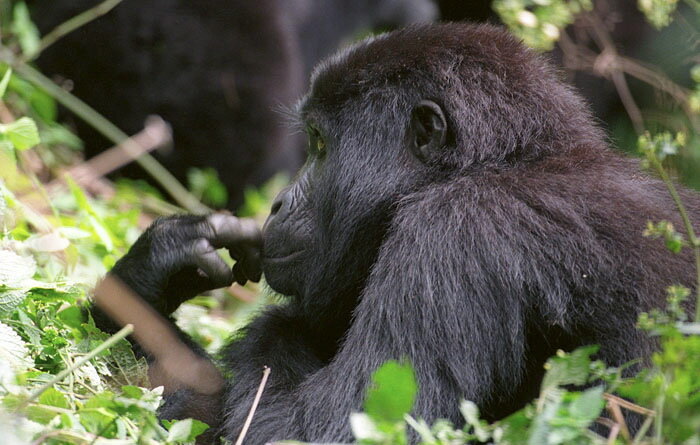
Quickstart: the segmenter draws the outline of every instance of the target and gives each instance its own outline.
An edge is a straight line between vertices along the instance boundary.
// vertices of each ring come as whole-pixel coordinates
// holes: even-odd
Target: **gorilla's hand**
[[[123,258],[118,261],[111,272],[164,315],[169,315],[184,301],[206,290],[228,286],[234,281],[244,285],[247,280],[258,282],[261,276],[260,251],[262,241],[260,231],[253,220],[241,219],[226,214],[216,213],[208,216],[180,215],[158,219],[144,232]],[[216,252],[217,248],[227,248],[236,262],[232,270]]]

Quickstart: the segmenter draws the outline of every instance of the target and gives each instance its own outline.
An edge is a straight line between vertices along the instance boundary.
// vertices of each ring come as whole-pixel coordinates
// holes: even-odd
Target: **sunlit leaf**
[[[0,323],[0,360],[10,364],[11,367],[17,371],[24,371],[31,365],[31,361],[29,358],[29,352],[25,343],[19,335],[9,326],[1,322]]]
[[[40,143],[39,133],[36,124],[31,118],[23,117],[9,124],[0,125],[0,133],[10,141],[17,150],[26,150]]]
[[[417,390],[417,385],[412,367],[407,364],[402,364],[396,361],[388,361],[375,372],[372,378],[372,385],[366,397],[365,404],[365,412],[376,421],[389,422],[397,422],[402,420],[404,415],[410,411],[413,405]]]

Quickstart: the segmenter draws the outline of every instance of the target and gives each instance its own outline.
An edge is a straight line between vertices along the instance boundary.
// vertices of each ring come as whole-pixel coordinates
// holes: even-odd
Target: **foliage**
[[[47,204],[51,207],[51,215],[42,215],[34,211],[5,184],[13,183],[16,192],[25,193],[21,185],[31,179],[18,170],[3,170],[0,184],[3,230],[0,236],[0,401],[8,413],[24,413],[21,417],[5,418],[16,438],[33,441],[40,437],[51,437],[52,443],[89,443],[94,437],[144,443],[182,443],[190,441],[203,430],[202,423],[190,420],[161,424],[154,413],[161,402],[161,389],[147,390],[146,362],[136,358],[125,339],[77,369],[74,362],[107,341],[108,335],[98,330],[83,308],[96,278],[103,274],[135,239],[140,209],[130,201],[127,208],[118,193],[110,202],[94,202],[74,183],[63,193]],[[73,370],[66,379],[57,381],[37,396],[34,392],[64,369]],[[28,148],[14,142],[13,149]],[[7,440],[1,432],[0,442]]]
[[[542,384],[539,398],[525,408],[494,424],[489,424],[479,418],[478,408],[473,402],[463,401],[460,406],[465,425],[459,429],[446,420],[438,420],[431,426],[423,419],[415,419],[408,414],[416,391],[416,386],[410,366],[389,362],[376,371],[374,378],[375,387],[369,391],[365,404],[365,413],[352,415],[351,421],[355,436],[362,444],[407,444],[409,435],[405,425],[411,426],[411,435],[419,437],[422,444],[439,445],[452,445],[473,443],[520,444],[590,444],[605,443],[605,439],[588,429],[599,416],[604,406],[603,389],[600,379],[603,375],[617,376],[616,372],[602,373],[605,367],[601,362],[590,359],[597,347],[585,347],[568,354],[561,351],[546,363],[547,371]],[[582,386],[596,384],[580,391],[565,389],[570,385]]]
[[[678,0],[638,0],[638,4],[640,9],[645,15],[651,24],[658,29],[668,26],[672,20],[671,16],[677,7]]]
[[[95,200],[67,176],[64,186],[48,189],[41,182],[61,179],[60,169],[79,160],[76,151],[81,142],[66,128],[56,122],[56,103],[45,91],[15,74],[0,58],[0,194],[0,443],[190,443],[207,428],[203,423],[189,419],[171,422],[159,421],[156,411],[162,400],[162,388],[149,389],[145,359],[137,359],[123,334],[113,338],[97,329],[85,308],[93,286],[136,239],[143,214],[141,204],[144,194],[130,186],[117,186],[110,199]],[[12,19],[2,35],[1,56],[10,48],[30,58],[39,48],[39,37],[23,2],[15,2]],[[31,168],[38,155],[41,170]],[[4,2],[0,2],[3,11],[10,7]]]
[[[516,35],[522,39],[529,46],[540,49],[551,49],[560,36],[560,30],[573,22],[576,15],[582,11],[591,9],[593,5],[592,0],[494,0],[493,7],[501,19],[510,29]]]
[[[187,173],[189,188],[196,197],[206,204],[218,208],[225,207],[228,201],[228,193],[225,186],[221,182],[215,169],[211,168],[200,169],[196,168],[190,168]]]

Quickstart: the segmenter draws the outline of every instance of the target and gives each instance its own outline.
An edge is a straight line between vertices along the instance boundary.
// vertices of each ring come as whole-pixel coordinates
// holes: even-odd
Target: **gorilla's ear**
[[[443,111],[439,105],[432,101],[428,100],[422,100],[412,110],[409,134],[409,143],[412,151],[422,162],[428,162],[436,157],[445,144],[447,137],[447,122]]]

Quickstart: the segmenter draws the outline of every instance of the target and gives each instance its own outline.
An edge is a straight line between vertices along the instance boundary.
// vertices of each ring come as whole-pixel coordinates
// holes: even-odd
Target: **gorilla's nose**
[[[270,216],[274,216],[278,213],[281,208],[283,204],[282,196],[278,195],[273,202],[271,208]]]
[[[291,187],[287,187],[280,192],[274,200],[271,207],[270,213],[263,227],[263,231],[266,231],[272,225],[277,225],[281,224],[286,220],[287,220],[291,212],[292,202]]]

